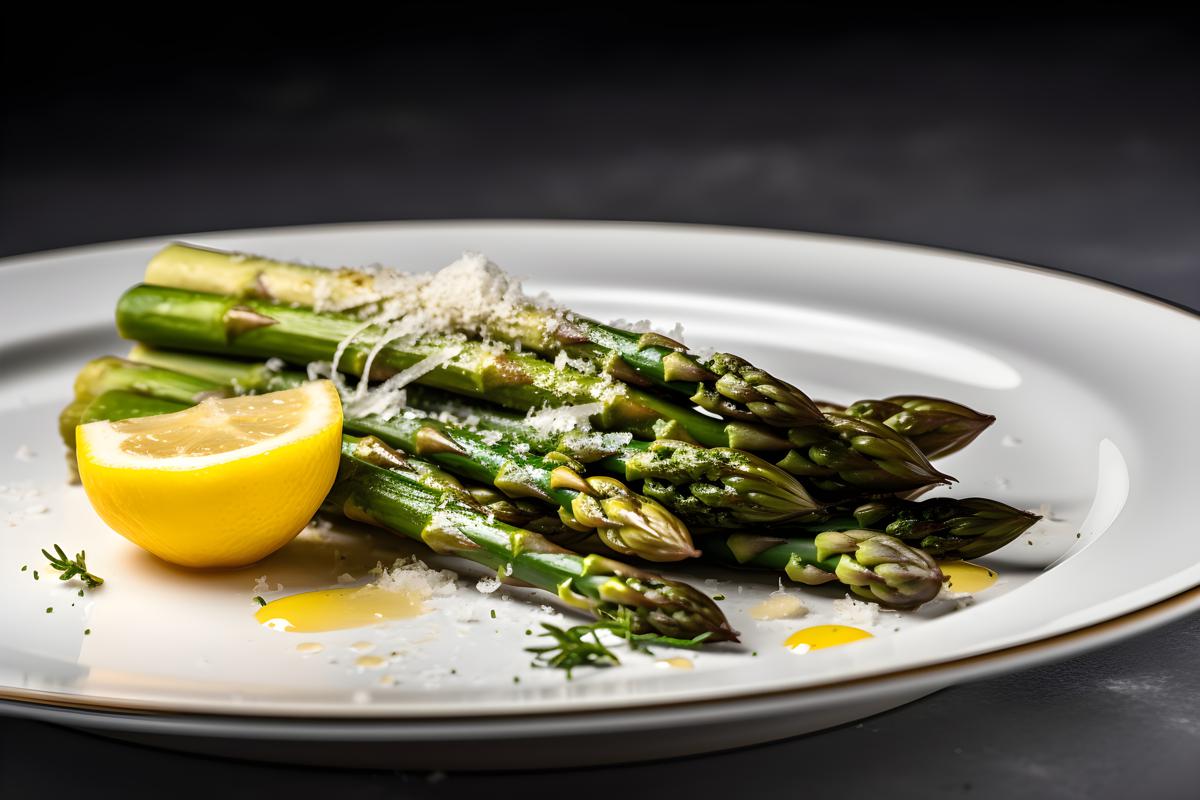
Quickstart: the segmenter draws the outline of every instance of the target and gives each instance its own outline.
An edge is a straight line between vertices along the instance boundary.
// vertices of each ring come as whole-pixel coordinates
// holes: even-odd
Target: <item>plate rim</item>
[[[682,699],[606,709],[543,711],[523,713],[518,709],[487,715],[405,716],[340,716],[315,709],[278,710],[266,715],[252,708],[243,714],[223,708],[220,712],[188,708],[167,708],[162,702],[120,700],[0,686],[0,714],[18,706],[131,716],[144,715],[190,719],[279,720],[303,718],[330,724],[340,721],[368,724],[473,721],[531,720],[583,715],[603,715],[753,702],[773,698],[814,698],[867,686],[897,689],[946,677],[939,685],[996,674],[1012,663],[1014,670],[1066,657],[1143,632],[1200,609],[1200,585],[1194,585],[1175,594],[1129,611],[1048,637],[949,660],[845,680],[791,688],[740,692],[722,697]],[[882,239],[764,227],[621,220],[529,219],[476,219],[384,220],[306,224],[161,235],[87,244],[0,257],[0,274],[12,268],[37,268],[39,262],[125,248],[158,246],[165,241],[211,237],[271,237],[307,233],[352,233],[354,229],[400,229],[457,227],[622,229],[774,237],[800,241],[824,242],[970,261],[985,267],[1000,267],[1081,284],[1180,314],[1194,322],[1200,322],[1200,311],[1114,282],[1060,269],[956,249]]]
[[[1200,309],[1113,281],[1062,268],[975,251],[925,243],[839,233],[798,230],[765,226],[591,218],[448,218],[350,221],[294,224],[252,228],[234,228],[182,233],[173,233],[102,241],[0,256],[0,270],[12,267],[9,262],[46,258],[67,257],[85,251],[154,245],[166,241],[180,241],[199,237],[284,235],[299,230],[319,232],[358,227],[371,228],[400,227],[481,226],[610,227],[685,229],[715,233],[739,233],[868,245],[886,249],[904,249],[967,259],[1016,270],[1033,272],[1089,285],[1163,307],[1200,321]]]
[[[823,684],[718,697],[659,701],[633,706],[522,713],[518,710],[492,715],[397,716],[364,717],[316,714],[309,710],[276,714],[216,712],[188,709],[156,710],[154,703],[106,703],[103,698],[90,698],[36,690],[12,691],[0,686],[0,715],[22,708],[87,713],[91,719],[109,718],[190,721],[219,725],[224,721],[235,725],[256,721],[260,723],[282,722],[292,727],[296,720],[305,720],[316,728],[345,725],[379,728],[391,725],[410,726],[424,723],[442,726],[504,724],[519,721],[530,723],[578,717],[636,716],[687,709],[730,707],[775,699],[802,700],[855,692],[862,688],[900,692],[921,687],[940,688],[966,680],[977,680],[1002,672],[1011,664],[1017,671],[1070,657],[1152,630],[1200,610],[1200,585],[1125,614],[1042,639],[941,662]]]

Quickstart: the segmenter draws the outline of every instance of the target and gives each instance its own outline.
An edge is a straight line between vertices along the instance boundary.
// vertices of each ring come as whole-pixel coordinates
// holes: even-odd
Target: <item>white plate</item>
[[[693,654],[694,670],[664,668],[648,657],[630,656],[622,668],[581,673],[568,683],[559,672],[530,669],[525,631],[550,616],[519,591],[480,595],[462,563],[463,589],[422,618],[317,636],[277,633],[254,622],[254,579],[267,574],[272,597],[330,585],[345,571],[360,579],[373,561],[415,551],[404,542],[348,529],[326,544],[308,535],[262,565],[230,573],[188,573],[157,562],[99,524],[78,487],[67,486],[55,421],[78,367],[90,357],[123,350],[111,324],[113,303],[165,240],[113,244],[9,259],[0,268],[0,521],[0,605],[0,710],[196,749],[293,760],[437,768],[550,766],[649,758],[725,748],[792,735],[888,708],[950,683],[1079,651],[1166,621],[1200,606],[1200,540],[1186,504],[1200,481],[1198,429],[1191,422],[1200,388],[1200,319],[1161,303],[1078,278],[971,256],[837,238],[704,227],[595,223],[424,223],[339,226],[188,236],[187,241],[327,264],[383,263],[415,271],[440,267],[466,249],[479,250],[561,301],[596,317],[682,322],[689,344],[737,351],[825,399],[842,401],[898,393],[942,394],[995,413],[1000,421],[970,448],[941,465],[961,480],[950,494],[991,496],[1022,507],[1046,506],[1063,522],[1041,526],[989,559],[1002,578],[965,610],[943,600],[914,615],[883,615],[866,642],[797,655],[781,644],[798,627],[835,621],[833,593],[806,592],[807,619],[756,623],[747,610],[775,588],[773,578],[711,569],[690,580],[726,601],[721,603],[745,642]],[[109,582],[84,598],[49,574],[37,551],[53,542],[88,551],[89,564]],[[365,641],[390,661],[384,670],[358,668],[352,644]],[[324,651],[302,656],[300,641],[318,641]],[[488,744],[486,748],[443,747],[447,741]]]

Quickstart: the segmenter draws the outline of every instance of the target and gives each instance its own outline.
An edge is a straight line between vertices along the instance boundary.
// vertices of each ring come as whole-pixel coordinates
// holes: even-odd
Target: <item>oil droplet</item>
[[[802,601],[794,595],[788,593],[774,592],[765,600],[750,609],[749,613],[752,619],[762,621],[801,617],[808,613],[808,609]]]
[[[386,666],[387,660],[379,656],[368,655],[364,655],[355,660],[355,665],[363,669],[378,669]]]
[[[841,645],[873,637],[869,632],[854,627],[837,625],[820,625],[799,630],[790,635],[784,642],[784,646],[796,653],[805,653],[811,650],[820,649]]]
[[[677,669],[689,671],[694,670],[694,661],[690,659],[681,657],[673,657],[675,658],[660,659],[655,662],[656,667],[671,669]]]
[[[414,617],[424,612],[422,598],[414,592],[386,590],[373,585],[306,592],[277,599],[258,609],[254,616],[261,624],[273,630],[293,633],[325,631],[360,627],[388,620]]]
[[[324,647],[323,645],[317,642],[305,642],[296,646],[296,650],[301,653],[306,655],[319,653],[323,651]]]
[[[395,676],[391,675],[382,675],[378,681],[381,686],[389,687],[393,686],[397,683]]]
[[[356,653],[368,653],[373,650],[375,646],[374,643],[367,641],[359,641],[350,645],[349,648]]]
[[[948,580],[947,587],[951,592],[974,594],[993,586],[997,578],[997,573],[993,570],[967,561],[949,561],[938,564],[941,570]]]

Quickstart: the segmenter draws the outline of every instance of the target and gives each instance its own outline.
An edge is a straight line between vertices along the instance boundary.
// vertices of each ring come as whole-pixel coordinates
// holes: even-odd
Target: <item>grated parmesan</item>
[[[476,585],[476,590],[483,594],[492,594],[500,588],[501,584],[498,578],[490,576],[486,576],[479,579]]]
[[[346,412],[356,416],[377,415],[386,420],[393,418],[404,408],[407,399],[402,388],[455,357],[462,352],[463,344],[454,344],[438,350],[420,361],[401,371],[370,391],[365,390],[361,395],[356,391],[355,395],[346,405]]]
[[[958,611],[975,603],[974,597],[971,593],[963,592],[957,592],[950,589],[947,584],[943,584],[934,600],[937,601],[945,601],[953,603]]]
[[[847,593],[843,599],[833,601],[832,605],[835,616],[835,621],[842,624],[853,626],[873,626],[878,623],[880,611],[879,605],[874,603],[856,599]]]
[[[575,431],[587,431],[591,429],[590,418],[602,412],[604,408],[603,402],[597,402],[570,406],[549,407],[536,411],[531,409],[524,420],[539,436],[548,436]]]
[[[373,577],[371,584],[386,591],[401,592],[422,600],[434,597],[444,597],[453,594],[457,589],[457,574],[449,569],[434,569],[415,557],[397,558],[390,567],[384,567],[380,561],[370,572]]]

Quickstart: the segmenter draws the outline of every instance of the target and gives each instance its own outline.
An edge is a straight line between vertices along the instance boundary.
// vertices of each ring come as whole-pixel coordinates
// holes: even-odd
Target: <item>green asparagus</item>
[[[822,532],[810,537],[741,533],[715,535],[711,541],[706,541],[706,555],[725,564],[783,571],[791,580],[807,585],[819,585],[836,581],[846,585],[857,595],[893,608],[907,609],[919,606],[937,596],[943,581],[943,575],[932,557],[892,536],[877,531],[852,529]]]
[[[409,405],[433,417],[448,413],[460,420],[473,420],[480,429],[504,436],[508,449],[527,449],[575,467],[590,463],[628,481],[647,481],[642,491],[663,503],[687,522],[708,527],[736,527],[750,523],[777,522],[812,513],[823,506],[812,499],[797,479],[750,453],[727,448],[704,448],[673,440],[644,441],[632,439],[631,434],[584,432],[550,433],[530,425],[526,418],[482,402],[423,387],[409,389]],[[251,389],[267,374],[274,385],[301,381],[304,376],[293,372],[271,372],[261,365],[197,355],[135,347],[130,357],[148,364]]]
[[[622,555],[636,555],[651,561],[673,561],[698,555],[686,526],[655,500],[635,494],[619,481],[605,476],[582,476],[569,466],[498,442],[489,443],[484,435],[433,420],[403,416],[387,419],[374,415],[343,418],[344,429],[359,435],[376,435],[389,444],[426,457],[456,475],[494,485],[510,497],[533,497],[558,506],[561,522],[575,529],[595,532],[608,547]],[[85,409],[79,422],[95,418],[121,418],[179,410],[206,396],[225,396],[246,391],[288,387],[304,380],[302,374],[274,372],[260,365],[197,359],[194,368],[210,377],[191,375],[166,368],[168,364],[192,365],[192,357],[165,353],[151,354],[143,350],[134,354],[158,358],[158,366],[110,357],[97,359],[85,367],[76,383],[77,399],[96,397]],[[67,445],[73,445],[73,424],[65,418],[60,424],[71,432]],[[76,404],[70,405],[63,417],[73,416]],[[183,384],[192,394],[177,390]],[[126,387],[136,393],[112,390]]]
[[[657,499],[690,524],[707,527],[729,527],[781,521],[813,513],[824,506],[812,498],[798,479],[751,453],[729,448],[705,448],[666,438],[650,442],[617,435],[573,432],[548,434],[529,425],[524,418],[489,405],[421,387],[409,393],[409,403],[430,413],[449,413],[462,419],[475,419],[481,427],[492,430],[542,453],[558,453],[631,481],[643,481],[642,492]]]
[[[901,434],[884,425],[835,412],[823,415],[803,393],[734,356],[719,353],[702,364],[671,339],[655,333],[636,334],[522,300],[513,305],[502,297],[497,302],[511,306],[506,314],[484,314],[468,332],[516,344],[544,354],[577,352],[602,362],[608,376],[622,381],[622,397],[601,397],[594,388],[580,394],[510,390],[513,376],[544,389],[572,384],[597,387],[597,377],[569,369],[546,373],[549,364],[512,353],[509,373],[487,384],[487,366],[472,355],[477,364],[471,386],[453,385],[441,367],[425,376],[423,383],[490,400],[521,411],[546,405],[601,402],[605,411],[592,422],[607,430],[630,430],[642,438],[669,438],[756,451],[788,451],[777,464],[795,475],[806,477],[831,500],[856,494],[910,491],[952,480],[931,466],[927,457]],[[389,302],[404,300],[402,311],[421,302],[419,288],[397,273],[325,269],[175,244],[154,256],[145,276],[148,283],[220,293],[238,299],[221,312],[230,318],[211,326],[223,341],[227,336],[236,352],[270,356],[236,335],[252,319],[272,318],[301,337],[315,327],[296,318],[281,319],[262,299],[311,307],[323,305],[373,314]],[[626,384],[665,387],[687,391],[695,404],[733,421],[722,425]],[[174,337],[157,326],[141,337],[155,344],[197,349],[197,341]],[[363,348],[351,348],[339,366],[354,373],[355,354],[382,335],[377,326],[369,326],[358,336]],[[348,337],[364,325],[358,317],[345,316],[343,330]],[[755,420],[788,430],[773,434],[746,420]],[[672,425],[677,429],[666,435],[653,423]],[[297,360],[282,348],[276,355]],[[310,349],[302,361],[317,360]]]
[[[726,418],[789,427],[823,423],[821,413],[805,393],[736,356],[721,352],[706,358],[688,352],[683,344],[661,334],[632,332],[561,309],[536,303],[510,292],[497,300],[505,313],[489,313],[471,333],[528,348],[550,358],[562,353],[573,358],[584,358],[622,382],[663,388],[689,397],[696,404]],[[406,276],[386,271],[333,270],[189,246],[175,243],[158,253],[147,266],[145,281],[151,284],[314,307],[322,305],[374,314],[391,293],[403,291]]]
[[[1012,542],[1042,517],[987,498],[959,499],[944,497],[913,501],[892,497],[882,497],[861,503],[854,502],[827,508],[808,519],[759,528],[754,532],[773,537],[808,537],[822,532],[870,529],[893,536],[942,560],[965,560],[985,556]],[[697,527],[696,532],[708,542],[710,535],[727,535],[728,531],[705,530]]]
[[[874,420],[907,437],[930,459],[945,457],[966,447],[996,420],[994,416],[980,413],[964,405],[944,399],[913,395],[889,397],[883,400],[859,400],[845,407],[827,403],[819,404],[825,413],[843,413],[854,418]]]
[[[702,444],[757,450],[786,449],[788,442],[770,429],[748,423],[722,421],[602,376],[556,370],[555,366],[527,353],[504,351],[455,335],[423,337],[419,342],[403,339],[389,341],[385,330],[343,315],[162,287],[141,285],[126,291],[117,305],[117,327],[122,336],[155,346],[238,356],[283,359],[294,364],[336,360],[338,371],[380,379],[409,374],[423,383],[524,411],[569,405],[599,428],[631,431],[646,439],[655,437],[655,423],[677,426],[684,433]]]
[[[686,639],[708,634],[708,641],[737,641],[737,636],[713,601],[690,586],[656,576],[599,555],[579,556],[555,545],[541,535],[492,520],[453,495],[422,483],[420,474],[371,462],[372,453],[387,446],[378,440],[365,446],[362,440],[346,436],[340,472],[325,505],[327,510],[422,541],[437,553],[461,557],[496,570],[501,578],[556,593],[563,601],[602,619],[614,619],[623,613],[629,615],[631,631]]]

